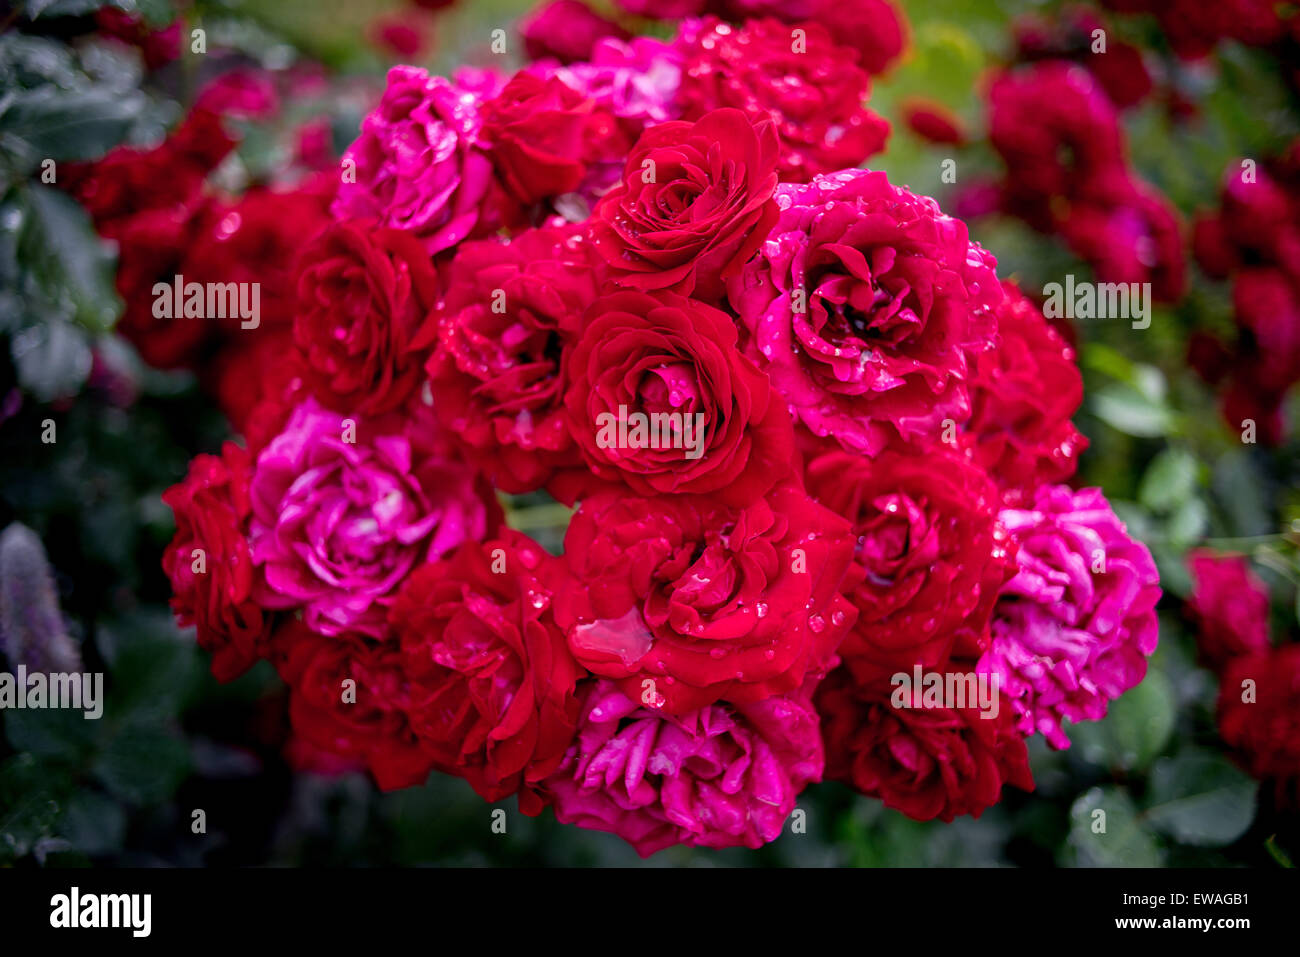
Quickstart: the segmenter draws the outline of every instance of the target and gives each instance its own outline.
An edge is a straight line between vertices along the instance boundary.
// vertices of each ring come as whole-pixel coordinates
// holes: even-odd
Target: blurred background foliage
[[[381,795],[365,777],[293,775],[280,754],[287,726],[282,687],[265,662],[229,686],[216,683],[191,635],[172,625],[159,558],[173,528],[160,492],[182,477],[193,453],[217,449],[227,428],[188,374],[150,371],[110,330],[120,305],[112,287],[112,259],[76,203],[39,181],[39,159],[92,159],[119,142],[150,142],[177,119],[193,94],[200,60],[187,52],[144,91],[139,62],[117,50],[58,42],[58,22],[94,11],[96,0],[30,0],[6,4],[0,47],[0,333],[9,341],[0,368],[0,528],[20,520],[44,541],[63,613],[87,670],[107,672],[108,702],[100,722],[59,711],[0,711],[0,864],[541,865],[637,864],[640,859],[618,838],[522,816],[506,801],[506,834],[492,832],[492,810],[460,780],[436,776],[424,787]],[[811,787],[799,800],[808,825],[758,852],[670,849],[645,862],[648,866],[787,865],[1171,866],[1284,864],[1300,853],[1300,826],[1222,753],[1213,718],[1216,679],[1196,665],[1193,641],[1178,600],[1189,593],[1185,552],[1206,540],[1250,552],[1276,599],[1274,635],[1296,630],[1296,566],[1276,534],[1300,524],[1300,469],[1294,437],[1273,451],[1246,444],[1222,423],[1213,397],[1185,365],[1187,331],[1230,325],[1227,288],[1194,273],[1191,294],[1176,308],[1157,311],[1148,330],[1102,321],[1078,330],[1087,401],[1076,422],[1090,440],[1080,480],[1103,487],[1133,531],[1153,548],[1169,598],[1161,607],[1161,642],[1145,682],[1116,702],[1104,722],[1071,728],[1072,749],[1057,753],[1031,740],[1036,793],[1014,791],[978,820],[919,824],[833,783]],[[1140,173],[1165,191],[1185,215],[1215,203],[1224,167],[1237,157],[1270,154],[1296,134],[1299,114],[1268,55],[1226,43],[1209,64],[1173,78],[1203,106],[1196,125],[1177,125],[1155,101],[1124,114],[1132,155]],[[983,128],[982,88],[988,70],[1008,51],[1010,19],[1045,5],[1023,2],[909,0],[912,52],[873,88],[872,107],[895,123],[890,148],[874,165],[946,205],[967,177],[996,176],[1000,166],[985,142],[961,150],[956,186],[941,181],[941,163],[952,154],[917,138],[901,123],[900,106],[914,95],[942,103],[975,132]],[[366,41],[368,23],[401,3],[340,0],[232,0],[192,4],[185,16],[209,30],[209,43],[275,69],[306,56],[376,89],[387,61]],[[972,232],[1028,291],[1085,268],[1058,243],[1007,219],[973,222]],[[438,15],[436,44],[422,65],[438,70],[486,59],[490,30],[510,27],[530,0],[471,0]],[[512,521],[553,547],[562,535],[565,511],[523,500],[512,504]],[[93,362],[128,371],[140,394],[123,407],[92,384],[75,400],[61,399],[90,380]],[[347,95],[327,106],[339,145],[350,142],[368,102]],[[244,175],[253,179],[276,162],[273,142],[250,134],[239,148]],[[135,0],[133,7],[159,25],[175,15],[167,0]],[[1148,23],[1115,18],[1146,47],[1160,42]],[[1104,842],[1091,832],[1091,810],[1106,807],[1110,830]],[[12,30],[19,16],[45,20],[49,36]],[[206,834],[191,832],[194,810],[206,815]],[[56,424],[57,442],[39,441],[47,419]]]

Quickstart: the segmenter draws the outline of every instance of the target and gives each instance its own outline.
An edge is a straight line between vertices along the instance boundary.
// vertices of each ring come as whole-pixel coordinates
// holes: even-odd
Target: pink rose
[[[479,96],[416,67],[396,66],[388,73],[388,85],[378,106],[362,122],[362,133],[347,151],[343,160],[344,176],[332,211],[338,219],[377,217],[382,225],[411,230],[423,239],[431,255],[460,242],[478,227],[492,178],[491,161],[474,143],[480,124],[478,116]],[[346,175],[354,167],[355,178]]]
[[[377,638],[385,633],[384,619],[394,591],[417,564],[440,557],[465,539],[481,539],[495,523],[496,515],[468,467],[417,451],[400,431],[383,431],[388,423],[346,419],[308,399],[295,409],[283,431],[260,453],[251,483],[252,516],[249,538],[256,574],[253,594],[266,609],[302,609],[305,623],[314,631],[335,636],[349,629]]]
[[[883,172],[851,170],[817,178],[807,185],[781,185],[776,195],[781,216],[757,255],[728,286],[730,301],[749,333],[749,351],[797,416],[816,435],[834,437],[847,451],[876,455],[892,437],[937,439],[946,418],[961,423],[971,413],[966,384],[969,354],[989,346],[995,325],[993,309],[1002,297],[993,257],[969,239],[965,224],[942,213],[935,201],[890,184]]]
[[[553,795],[557,820],[616,834],[631,843],[643,857],[677,843],[710,848],[742,846],[757,848],[778,837],[799,793],[807,783],[821,779],[823,754],[817,716],[804,693],[771,697],[739,708],[717,704],[680,716],[667,716],[637,704],[606,680],[591,683],[581,714],[578,735],[559,770],[546,782]]]

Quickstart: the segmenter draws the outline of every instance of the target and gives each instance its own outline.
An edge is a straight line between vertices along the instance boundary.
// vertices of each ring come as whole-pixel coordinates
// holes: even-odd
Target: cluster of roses
[[[995,74],[987,90],[989,140],[1007,167],[994,199],[1001,212],[1018,217],[1035,230],[1059,236],[1074,254],[1091,266],[1100,282],[1151,283],[1154,300],[1171,303],[1181,298],[1187,281],[1180,220],[1176,209],[1160,191],[1135,174],[1129,159],[1119,111],[1143,100],[1153,86],[1138,48],[1109,37],[1103,21],[1087,7],[1064,11],[1058,20],[1021,20],[1016,27],[1016,62]]]
[[[1101,718],[1111,700],[1141,680],[1156,640],[1157,572],[1146,548],[1131,539],[1099,491],[1066,486],[1085,441],[1069,422],[1083,395],[1072,351],[957,221],[879,172],[853,169],[881,145],[887,127],[863,106],[869,74],[818,22],[685,20],[672,41],[598,36],[587,59],[539,59],[510,78],[464,69],[451,80],[399,66],[344,160],[329,226],[302,244],[288,348],[257,394],[245,443],[195,458],[185,479],[165,493],[178,527],[164,558],[177,610],[226,680],[265,658],[285,677],[300,755],[367,768],[384,789],[421,783],[432,769],[462,777],[489,802],[517,795],[521,810],[621,835],[645,855],[673,844],[757,847],[776,838],[806,783],[834,777],[920,820],[979,813],[998,800],[1004,782],[1031,789],[1025,738],[1035,732],[1066,748],[1065,723]],[[494,494],[546,491],[574,509],[559,558],[504,522]],[[995,707],[910,693],[900,705],[895,675],[965,675],[992,685]],[[697,444],[601,441],[605,422],[637,415],[665,424],[659,438],[682,440],[687,421],[703,422]]]
[[[1300,379],[1300,142],[1297,138],[1283,155],[1262,164],[1244,160],[1230,165],[1224,179],[1220,209],[1197,219],[1193,235],[1193,251],[1204,273],[1216,279],[1230,279],[1237,341],[1228,345],[1209,332],[1196,333],[1189,345],[1189,362],[1210,385],[1223,384],[1223,415],[1231,427],[1239,430],[1248,419],[1256,424],[1259,441],[1276,445],[1284,433],[1282,409],[1287,393]]]
[[[1196,550],[1187,559],[1195,587],[1187,608],[1197,627],[1200,659],[1221,678],[1217,713],[1220,735],[1250,774],[1274,784],[1276,802],[1283,807],[1300,807],[1300,643],[1292,642],[1274,646],[1270,638],[1270,596],[1266,585],[1253,573],[1245,556]]]

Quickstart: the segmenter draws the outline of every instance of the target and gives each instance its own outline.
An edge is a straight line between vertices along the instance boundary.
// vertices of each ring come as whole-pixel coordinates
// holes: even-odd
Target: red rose
[[[251,508],[248,489],[251,470],[251,458],[241,447],[229,442],[224,445],[220,456],[199,455],[192,461],[185,480],[164,492],[162,499],[174,512],[177,530],[161,561],[172,588],[171,606],[181,625],[195,625],[199,645],[213,654],[212,673],[221,681],[233,680],[266,654],[271,618],[251,596],[254,571],[246,535]]]
[[[191,318],[162,318],[155,316],[155,285],[160,282],[171,284],[182,268],[180,258],[193,240],[196,220],[190,207],[149,209],[114,224],[114,237],[118,244],[118,262],[116,288],[124,303],[124,311],[115,328],[116,332],[132,343],[146,363],[158,369],[195,366],[215,329],[203,320]]]
[[[978,707],[922,707],[918,692],[910,699],[911,707],[894,707],[891,698],[898,690],[886,677],[858,686],[846,668],[838,668],[820,686],[814,700],[820,713],[826,752],[826,778],[845,783],[918,821],[938,819],[948,822],[965,813],[976,817],[998,801],[1004,783],[1029,791],[1034,788],[1025,740],[1015,729],[1013,709],[1003,700],[996,716],[987,719]]]
[[[302,745],[293,752],[300,761],[312,760],[309,767],[318,766],[324,754],[343,764],[354,762],[368,767],[382,791],[424,784],[434,762],[411,726],[410,712],[432,705],[424,689],[409,680],[401,652],[394,642],[377,642],[350,632],[325,638],[293,618],[276,634],[276,645],[281,654],[280,675],[290,687],[290,722]]]
[[[1038,485],[1064,483],[1075,473],[1078,456],[1089,443],[1069,421],[1083,401],[1083,382],[1071,347],[1056,333],[1037,307],[1010,282],[1004,282],[1005,298],[997,308],[999,347],[976,355],[971,383],[971,417],[967,425],[974,458],[1002,488],[1005,504],[1015,506],[1031,500]]]
[[[521,31],[528,56],[534,60],[553,58],[564,64],[588,60],[597,41],[606,37],[624,40],[631,38],[628,31],[599,15],[579,0],[551,0],[530,13],[521,25]]]
[[[139,15],[111,6],[104,6],[95,11],[95,21],[100,34],[113,37],[140,50],[146,67],[151,70],[156,70],[181,56],[182,20],[178,17],[168,26],[155,30]]]
[[[823,673],[853,618],[852,607],[837,590],[851,560],[852,542],[847,524],[788,483],[746,508],[729,508],[712,498],[691,496],[636,499],[612,491],[585,500],[570,522],[564,549],[566,561],[579,586],[565,589],[558,597],[556,615],[578,660],[597,675],[618,679],[624,695],[676,715],[722,700],[742,705],[799,688],[807,675]]]
[[[195,238],[186,252],[180,271],[186,283],[258,283],[259,313],[255,328],[238,317],[213,322],[213,316],[197,322],[217,325],[228,334],[239,336],[257,335],[263,326],[290,326],[295,312],[295,272],[293,268],[302,246],[331,222],[328,211],[334,178],[325,173],[292,190],[252,188],[236,200],[211,202],[198,224]]]
[[[630,152],[621,182],[602,198],[591,219],[593,243],[608,263],[613,280],[623,286],[645,290],[666,289],[718,303],[725,294],[725,280],[737,272],[765,240],[778,215],[774,197],[779,146],[774,125],[768,120],[753,125],[740,110],[720,109],[707,114],[697,122],[670,121],[646,130]]]
[[[423,245],[409,232],[351,223],[330,226],[302,252],[297,283],[297,306],[292,337],[306,359],[308,383],[318,399],[330,408],[350,414],[374,414],[391,410],[411,396],[421,378],[423,353],[417,353],[415,341],[437,301],[437,274]]]
[[[1157,189],[1133,178],[1127,171],[1112,170],[1109,178],[1115,184],[1106,190],[1113,199],[1099,203],[1087,201],[1074,204],[1060,223],[1059,232],[1073,252],[1091,264],[1100,282],[1133,283],[1152,283],[1151,297],[1158,302],[1176,302],[1184,293],[1186,282],[1181,221],[1176,209]]]
[[[1201,659],[1212,668],[1220,669],[1230,660],[1239,656],[1265,654],[1269,649],[1269,596],[1265,585],[1252,571],[1247,560],[1241,555],[1221,555],[1198,548],[1188,555],[1187,563],[1195,586],[1187,608],[1198,627],[1197,644]]]
[[[1055,197],[1109,204],[1117,198],[1110,191],[1127,179],[1122,132],[1114,107],[1094,77],[1080,66],[1055,59],[996,75],[988,91],[989,140],[1007,165],[1004,202],[1007,210],[1041,231],[1052,231],[1068,217],[1069,203],[1052,202]]]
[[[712,493],[728,504],[746,504],[761,496],[788,472],[794,448],[790,417],[764,374],[739,352],[735,324],[725,312],[664,290],[653,295],[625,290],[600,297],[587,311],[580,336],[569,357],[569,384],[565,399],[570,430],[596,479],[627,484],[639,495]],[[571,501],[582,488],[567,481],[554,489],[558,498]]]
[[[626,152],[626,143],[615,118],[609,112],[597,109],[594,101],[555,76],[543,78],[527,71],[516,74],[496,97],[482,104],[480,137],[487,147],[499,180],[512,199],[525,206],[576,190],[584,179],[590,162]]]
[[[246,438],[251,452],[258,453],[264,443],[253,441],[248,432],[256,433],[269,428],[267,440],[278,431],[284,420],[270,421],[263,401],[285,389],[290,379],[304,374],[299,356],[293,346],[291,330],[280,327],[269,327],[264,334],[226,340],[212,359],[203,365],[201,380],[205,391],[214,397],[230,424],[231,431]]]
[[[754,122],[767,117],[775,121],[781,144],[780,171],[782,182],[805,182],[815,175],[858,166],[883,148],[889,132],[889,123],[863,106],[869,96],[870,80],[850,48],[838,46],[824,26],[808,21],[792,26],[771,18],[750,20],[735,28],[710,17],[687,28],[680,41],[686,56],[678,97],[686,119],[697,119],[722,106],[742,109]]]
[[[465,242],[444,272],[447,288],[439,310],[440,342],[427,364],[435,414],[465,445],[470,458],[491,477],[495,485],[514,495],[534,490],[546,482],[557,467],[580,467],[580,458],[568,430],[564,408],[563,350],[576,334],[584,311],[596,297],[599,276],[589,243],[575,230],[567,227],[529,230],[507,242]]]
[[[1300,801],[1300,644],[1292,643],[1266,653],[1235,658],[1228,663],[1222,676],[1217,708],[1219,731],[1226,744],[1234,750],[1248,772],[1258,778],[1275,780],[1280,794]]]
[[[940,667],[951,655],[975,659],[987,645],[990,618],[999,588],[1015,573],[1013,547],[997,519],[998,494],[990,479],[962,455],[937,445],[922,456],[889,449],[873,460],[837,451],[820,456],[808,463],[805,480],[809,495],[849,521],[857,538],[855,588],[846,592],[859,610],[858,623],[843,643],[839,652],[860,680],[911,670],[913,666]]]
[[[908,33],[908,22],[900,6],[888,0],[817,0],[812,17],[839,41],[855,49],[861,66],[872,75],[880,74],[891,68],[901,57],[907,45]]]
[[[519,792],[522,811],[535,815],[543,806],[534,786],[556,769],[574,735],[578,717],[577,680],[585,674],[574,661],[551,615],[557,561],[524,535],[513,531],[485,544],[466,542],[450,558],[418,567],[405,582],[390,611],[390,622],[401,643],[404,678],[425,704],[408,715],[424,750],[439,770],[464,777],[488,802]]]

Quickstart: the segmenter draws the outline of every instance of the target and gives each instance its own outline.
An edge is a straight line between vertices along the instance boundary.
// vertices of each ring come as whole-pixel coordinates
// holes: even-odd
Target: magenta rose
[[[696,122],[674,121],[652,127],[643,134],[627,158],[622,181],[602,198],[591,219],[592,241],[607,263],[612,279],[619,285],[643,290],[667,289],[715,303],[725,296],[725,281],[740,270],[761,244],[778,216],[774,197],[779,146],[774,125],[768,120],[753,125],[740,110],[724,109],[709,113]]]
[[[301,609],[308,628],[332,636],[350,630],[377,638],[385,634],[385,616],[395,590],[416,565],[439,557],[465,539],[481,539],[496,523],[495,503],[488,502],[468,467],[433,456],[420,456],[400,430],[385,431],[388,424],[348,419],[325,410],[310,398],[296,408],[282,432],[260,453],[249,489],[252,506],[249,540],[255,569],[254,597],[267,609]]]
[[[1073,491],[1065,486],[1043,486],[1029,509],[1003,509],[998,518],[1019,543],[1018,572],[1003,588],[994,611],[991,646],[977,665],[981,673],[996,673],[1019,718],[1021,734],[1042,733],[1054,748],[1069,748],[1061,721],[1099,720],[1106,715],[1108,703],[1139,683],[1146,674],[1147,662],[1159,639],[1155,607],[1161,595],[1156,567],[1146,546],[1130,537],[1098,488]]]
[[[797,417],[816,435],[833,437],[848,451],[874,456],[896,435],[906,439],[938,439],[946,419],[961,424],[970,414],[967,384],[969,354],[990,346],[995,328],[994,308],[1002,298],[993,257],[969,239],[965,224],[943,214],[933,200],[891,185],[883,172],[851,170],[816,179],[808,185],[781,185],[776,194],[782,215],[758,255],[729,286],[729,299],[749,333],[747,351],[765,371]]]
[[[1246,558],[1240,555],[1220,554],[1198,548],[1188,556],[1187,564],[1195,585],[1188,608],[1197,625],[1197,646],[1203,661],[1217,670],[1222,668],[1233,658],[1267,653],[1270,647],[1269,628],[1269,598],[1266,586],[1252,571]]]
[[[416,67],[398,66],[389,71],[387,87],[378,106],[362,121],[361,134],[344,155],[342,182],[332,210],[338,218],[377,218],[382,225],[410,230],[422,239],[433,255],[469,236],[479,224],[491,181],[491,161],[476,144],[481,97]]]
[[[802,691],[788,696],[773,696],[745,706],[712,705],[681,716],[664,715],[625,696],[611,681],[590,682],[576,738],[559,770],[547,780],[558,821],[619,835],[645,857],[674,844],[711,848],[743,846],[757,848],[777,838],[803,787],[822,778],[823,756],[817,716]]]

